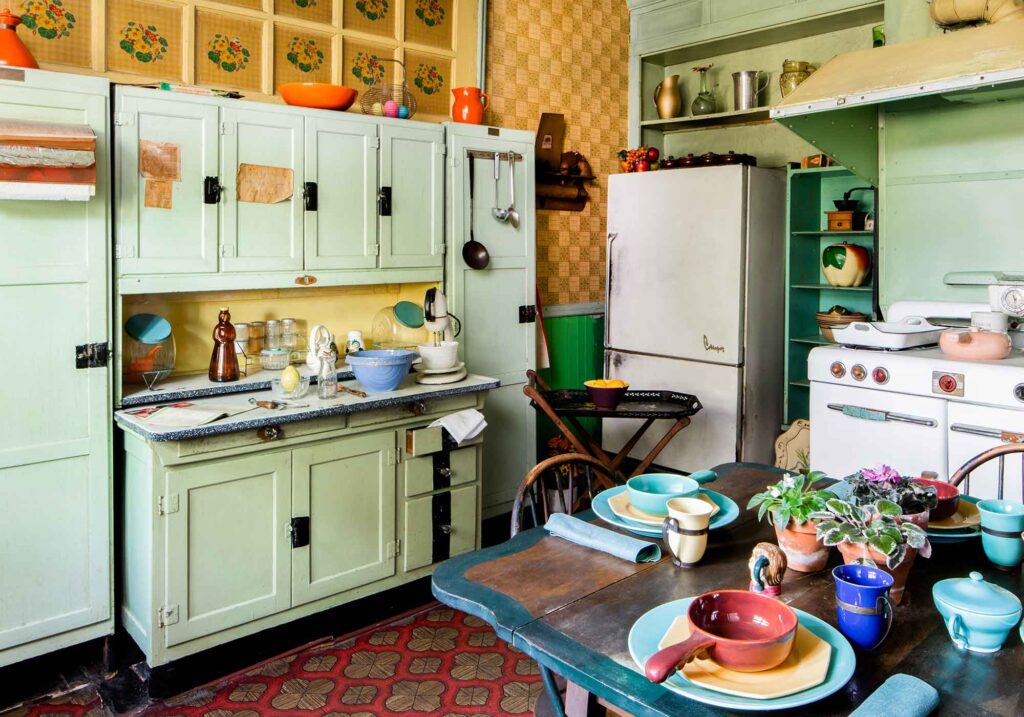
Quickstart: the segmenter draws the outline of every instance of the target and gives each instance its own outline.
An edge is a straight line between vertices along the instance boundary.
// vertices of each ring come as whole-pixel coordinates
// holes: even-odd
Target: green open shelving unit
[[[859,192],[853,196],[860,200],[860,209],[876,217],[875,230],[828,231],[826,212],[834,209],[832,202],[849,189],[865,186],[865,182],[843,167],[834,166],[824,168],[790,169],[788,173],[787,196],[786,279],[784,429],[797,419],[809,417],[809,383],[807,373],[807,358],[813,348],[830,343],[820,334],[815,314],[837,304],[875,318],[877,303],[877,192]],[[865,285],[858,287],[835,287],[828,284],[821,269],[821,254],[825,247],[840,242],[856,244],[870,249],[872,262],[871,274]]]

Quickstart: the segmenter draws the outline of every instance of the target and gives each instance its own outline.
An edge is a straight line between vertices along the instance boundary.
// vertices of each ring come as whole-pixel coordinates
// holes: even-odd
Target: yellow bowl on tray
[[[607,410],[614,410],[622,399],[629,386],[627,382],[617,379],[597,379],[584,382],[584,385],[592,401],[598,409]]]

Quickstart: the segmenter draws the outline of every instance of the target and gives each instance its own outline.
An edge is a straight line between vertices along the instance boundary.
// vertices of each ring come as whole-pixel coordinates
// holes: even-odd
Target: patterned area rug
[[[501,641],[484,621],[446,607],[434,606],[395,621],[340,640],[318,644],[266,662],[246,671],[141,710],[146,717],[258,717],[269,715],[315,717],[387,717],[410,714],[443,717],[491,717],[530,714],[543,688],[535,661]],[[109,714],[92,691],[24,707],[8,714],[24,717],[59,714],[63,717],[96,717]]]

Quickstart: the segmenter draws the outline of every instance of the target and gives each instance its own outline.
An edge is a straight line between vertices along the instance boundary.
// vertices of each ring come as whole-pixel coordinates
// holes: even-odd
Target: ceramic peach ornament
[[[0,65],[38,69],[38,64],[33,56],[18,36],[16,30],[21,21],[20,17],[13,14],[10,9],[6,8],[0,11]]]
[[[1005,359],[1011,353],[1012,343],[1008,334],[1004,332],[990,331],[973,326],[968,329],[948,329],[940,334],[939,345],[942,351],[947,357],[957,360],[977,361]]]
[[[866,248],[851,243],[840,243],[828,246],[823,250],[821,263],[823,274],[830,285],[841,287],[858,287],[862,285],[869,275],[871,263],[870,254]]]

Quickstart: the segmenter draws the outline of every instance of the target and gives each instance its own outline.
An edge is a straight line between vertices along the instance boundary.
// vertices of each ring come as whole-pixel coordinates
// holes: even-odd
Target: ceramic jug
[[[454,103],[452,109],[452,117],[455,122],[473,124],[482,124],[484,112],[489,105],[489,96],[476,87],[459,87],[452,89]]]
[[[8,9],[2,9],[0,13],[0,65],[31,68],[38,68],[37,62],[17,34],[16,29],[22,20]]]
[[[669,119],[681,116],[683,104],[679,79],[679,75],[672,75],[659,82],[655,89],[653,99],[660,119]]]

